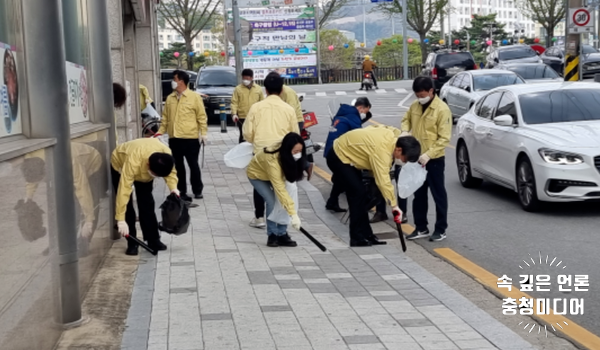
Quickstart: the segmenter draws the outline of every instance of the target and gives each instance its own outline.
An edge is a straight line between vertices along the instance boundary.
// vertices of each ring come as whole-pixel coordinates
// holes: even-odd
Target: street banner
[[[273,71],[277,72],[283,77],[287,79],[300,78],[317,78],[317,69],[314,65],[310,67],[303,67],[283,68],[261,69],[257,69],[253,70],[255,80],[264,80],[269,73]]]
[[[259,32],[286,31],[289,30],[315,30],[315,19],[298,19],[296,20],[267,21],[257,22],[250,22],[254,33]]]
[[[86,68],[77,64],[66,61],[66,71],[68,88],[69,104],[69,118],[71,124],[89,120],[88,115],[88,94],[87,83]]]
[[[257,68],[288,68],[297,67],[316,66],[316,55],[283,55],[275,56],[251,57],[253,56],[243,58],[243,67],[252,69]],[[231,56],[230,61],[231,66],[235,65],[235,58]]]
[[[253,8],[276,7],[290,7],[301,6],[314,5],[314,0],[237,0],[238,6],[240,8]],[[232,0],[225,0],[226,8],[232,8]]]
[[[316,31],[295,31],[293,32],[277,31],[274,32],[264,33],[259,33],[253,34],[252,39],[248,45],[284,45],[300,43],[312,43],[316,42]]]
[[[313,47],[314,45],[312,42],[307,44],[302,44],[294,45],[296,44],[284,45],[271,45],[273,44],[265,45],[252,45],[247,47],[243,52],[243,57],[250,56],[281,55],[281,54],[296,55],[300,54],[303,55],[314,53]],[[249,51],[251,51],[253,55],[248,55]],[[280,51],[283,50],[283,53]]]
[[[285,8],[269,9],[265,8],[259,9],[239,9],[240,19],[248,21],[259,21],[280,20],[305,19],[314,18],[314,7],[306,7],[304,8]],[[232,22],[232,13],[230,9],[228,12],[229,22]]]
[[[2,120],[0,128],[0,137],[18,134],[22,134],[22,125],[20,116],[21,110],[20,105],[18,72],[16,59],[17,53],[14,47],[0,42],[0,116]]]

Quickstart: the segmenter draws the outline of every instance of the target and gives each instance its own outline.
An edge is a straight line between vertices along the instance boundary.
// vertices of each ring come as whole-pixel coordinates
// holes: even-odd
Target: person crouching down
[[[282,225],[268,219],[273,210],[277,199],[291,217],[291,225],[298,231],[301,226],[300,219],[295,209],[295,204],[286,189],[286,181],[293,183],[302,179],[306,157],[304,141],[299,134],[292,132],[286,135],[281,142],[275,143],[258,151],[251,161],[247,169],[247,175],[254,189],[263,197],[266,202],[267,230],[268,237],[267,246],[272,247],[284,246],[291,247],[297,246],[296,242],[292,240],[287,232],[287,225]]]
[[[143,138],[123,143],[114,150],[111,157],[111,170],[112,182],[116,192],[116,201],[115,216],[119,233],[124,236],[130,235],[136,238],[136,214],[133,207],[132,192],[132,184],[135,188],[141,229],[145,240],[152,249],[159,250],[166,250],[166,246],[160,240],[158,223],[155,211],[155,202],[152,194],[154,177],[163,177],[172,193],[180,196],[177,186],[178,180],[174,166],[174,159],[169,148],[159,140],[155,138]],[[127,255],[138,255],[138,245],[128,240]]]

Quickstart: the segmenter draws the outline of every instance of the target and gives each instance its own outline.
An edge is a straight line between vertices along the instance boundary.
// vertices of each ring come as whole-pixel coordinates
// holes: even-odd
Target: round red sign
[[[574,24],[578,26],[585,26],[589,23],[590,19],[590,13],[585,9],[579,9],[573,13],[573,17],[572,19]]]

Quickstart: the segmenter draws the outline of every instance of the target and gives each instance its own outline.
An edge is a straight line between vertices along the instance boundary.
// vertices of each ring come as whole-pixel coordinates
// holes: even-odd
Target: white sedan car
[[[523,209],[527,211],[534,211],[539,208],[541,202],[562,202],[595,200],[600,199],[600,84],[576,82],[562,84],[550,83],[504,86],[491,91],[480,99],[458,122],[456,155],[459,178],[463,187],[476,187],[486,180],[516,191]]]

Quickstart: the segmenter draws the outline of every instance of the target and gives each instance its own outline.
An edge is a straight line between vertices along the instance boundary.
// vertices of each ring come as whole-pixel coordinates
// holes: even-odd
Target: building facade
[[[192,40],[192,48],[195,53],[202,53],[205,51],[219,51],[223,50],[223,44],[218,39],[216,35],[212,33],[210,29],[204,29]],[[174,29],[167,26],[158,28],[159,49],[162,50],[170,48],[173,43],[184,43],[184,38]]]
[[[53,349],[64,328],[79,325],[85,317],[81,311],[81,301],[115,237],[112,193],[109,179],[110,155],[117,143],[140,137],[139,84],[145,85],[155,100],[160,100],[156,14],[157,0],[1,0],[0,5],[0,146],[0,209],[3,213],[0,240],[0,348],[14,350]],[[128,91],[127,106],[114,110],[112,82],[121,83]]]

